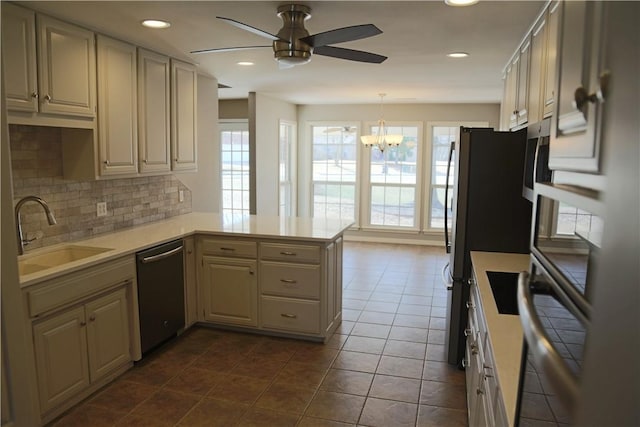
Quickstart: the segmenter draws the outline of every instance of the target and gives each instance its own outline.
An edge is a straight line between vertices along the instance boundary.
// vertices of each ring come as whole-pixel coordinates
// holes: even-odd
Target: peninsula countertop
[[[101,248],[108,248],[109,250],[86,258],[32,273],[19,276],[22,288],[92,265],[134,253],[161,243],[194,235],[221,235],[231,237],[249,237],[322,242],[329,243],[337,238],[352,225],[353,221],[303,217],[287,217],[252,215],[245,216],[195,212],[106,234],[90,238],[37,249],[18,257],[20,261],[28,262],[29,258],[67,246],[72,245]]]

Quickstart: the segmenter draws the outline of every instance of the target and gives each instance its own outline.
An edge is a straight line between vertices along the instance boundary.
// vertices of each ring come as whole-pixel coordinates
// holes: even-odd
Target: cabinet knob
[[[477,395],[481,395],[485,393],[484,392],[482,389],[478,388],[477,387],[476,393]]]
[[[34,91],[34,92],[31,93],[31,97],[35,99],[38,99],[39,97],[38,93]]]
[[[464,336],[467,337],[470,335],[471,335],[471,330],[472,329],[468,328],[464,330]]]
[[[44,96],[44,98],[46,102],[50,102],[52,98],[50,98],[52,97],[48,94]]]
[[[96,319],[96,318],[95,314],[92,314],[89,319],[91,321],[95,321]]]
[[[610,74],[609,72],[603,72],[599,78],[599,86],[595,93],[589,94],[587,90],[583,87],[579,87],[575,90],[574,95],[573,107],[578,110],[582,111],[587,103],[604,103],[607,93]]]
[[[110,165],[110,164],[109,160],[105,160],[103,163],[108,166]]]
[[[80,326],[86,326],[86,322],[85,321],[81,321],[80,324]]]

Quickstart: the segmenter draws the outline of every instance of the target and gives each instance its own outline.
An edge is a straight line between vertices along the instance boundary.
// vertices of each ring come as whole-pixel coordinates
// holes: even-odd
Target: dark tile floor
[[[343,322],[329,342],[325,344],[231,332],[201,327],[194,327],[135,366],[119,379],[72,409],[52,424],[56,426],[291,426],[467,426],[464,373],[446,363],[444,341],[446,294],[439,275],[446,258],[441,248],[347,242],[344,249]]]

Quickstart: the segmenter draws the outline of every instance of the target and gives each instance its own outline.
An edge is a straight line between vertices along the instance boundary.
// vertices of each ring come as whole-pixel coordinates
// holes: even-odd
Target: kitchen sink
[[[498,311],[501,314],[517,315],[519,314],[517,302],[517,286],[519,273],[506,272],[486,271]]]
[[[65,264],[83,259],[113,250],[110,248],[94,247],[74,245],[68,245],[59,248],[44,252],[35,254],[29,254],[20,256],[18,260],[19,270],[20,275],[30,274],[47,269],[60,266]]]

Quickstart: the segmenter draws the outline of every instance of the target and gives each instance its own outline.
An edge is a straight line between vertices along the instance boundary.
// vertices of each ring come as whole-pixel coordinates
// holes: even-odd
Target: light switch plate
[[[99,217],[106,216],[107,214],[107,203],[105,202],[98,202],[97,205],[97,216]]]

